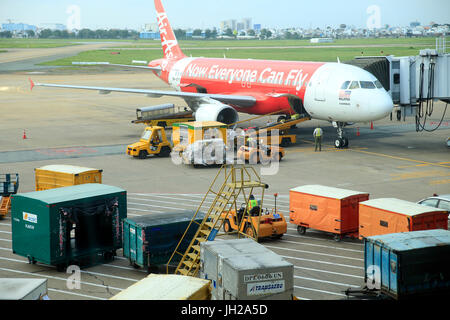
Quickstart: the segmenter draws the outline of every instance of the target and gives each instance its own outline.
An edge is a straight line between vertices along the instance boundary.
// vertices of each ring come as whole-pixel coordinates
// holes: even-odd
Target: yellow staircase
[[[1,198],[0,209],[0,218],[7,217],[5,216],[9,213],[11,206],[11,197],[7,196]]]
[[[200,243],[214,240],[223,224],[225,216],[222,213],[229,210],[234,206],[236,211],[238,208],[237,203],[239,195],[244,198],[244,203],[248,204],[249,195],[252,194],[255,188],[262,188],[262,201],[264,194],[264,189],[268,188],[268,185],[262,182],[256,172],[253,168],[244,166],[236,167],[232,165],[224,165],[219,171],[212,183],[208,191],[203,198],[190,223],[170,259],[167,265],[167,273],[169,273],[169,266],[175,257],[182,257],[174,273],[177,274],[191,276],[196,276],[199,270],[200,264]],[[198,225],[198,229],[185,252],[180,252],[179,248],[192,224]],[[207,197],[213,193],[215,197],[208,209],[202,222],[199,223],[195,221],[197,215],[205,204]],[[224,175],[223,183],[220,184],[219,176]]]

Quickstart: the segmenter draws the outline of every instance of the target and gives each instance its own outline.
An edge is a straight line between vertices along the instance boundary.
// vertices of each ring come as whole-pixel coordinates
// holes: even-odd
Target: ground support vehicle
[[[140,141],[130,145],[127,148],[127,154],[136,158],[142,159],[146,159],[149,155],[153,155],[161,157],[169,157],[172,149],[172,145],[167,139],[165,129],[162,127],[156,126],[151,127],[147,127],[141,137]]]
[[[162,105],[140,108],[137,109],[136,112],[137,119],[132,121],[132,123],[137,124],[144,124],[148,126],[172,127],[176,123],[194,121],[193,112],[186,107],[176,106],[173,104],[166,104]]]
[[[11,196],[17,193],[19,186],[19,176],[16,172],[16,174],[0,174],[0,219],[4,218],[11,210]]]
[[[257,145],[241,146],[237,152],[237,158],[238,160],[250,162],[251,164],[264,163],[268,163],[272,161],[281,161],[285,155],[284,148],[271,145],[266,145],[258,143]]]
[[[230,233],[234,231],[239,231],[246,234],[251,238],[255,238],[254,230],[259,230],[258,235],[258,240],[265,238],[271,238],[280,239],[287,231],[287,223],[282,213],[268,210],[268,209],[260,214],[259,207],[255,207],[256,210],[251,210],[249,214],[245,214],[246,209],[246,205],[242,204],[240,209],[236,212],[236,210],[231,210],[223,213],[222,215],[224,220],[223,227],[223,232]]]

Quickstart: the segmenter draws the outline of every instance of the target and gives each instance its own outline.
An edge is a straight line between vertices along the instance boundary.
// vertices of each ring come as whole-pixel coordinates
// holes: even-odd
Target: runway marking
[[[437,185],[448,184],[450,183],[450,179],[445,179],[443,180],[437,180],[431,181],[430,180],[429,185]]]
[[[344,294],[336,293],[328,291],[316,289],[303,287],[294,285],[295,288],[303,289],[306,290],[319,292],[328,294],[332,295],[345,296]]]
[[[48,288],[48,291],[61,293],[65,294],[78,296],[88,298],[99,300],[107,300],[109,299],[97,297],[83,294],[61,290],[52,288]]]
[[[348,287],[352,287],[356,288],[361,286],[358,285],[353,285],[336,282],[323,280],[313,278],[309,278],[305,277],[297,276],[294,275],[294,278],[306,280],[319,282],[336,285]]]
[[[299,249],[285,248],[272,246],[268,245],[263,245],[269,248],[292,251],[309,254],[320,255],[327,256],[335,258],[344,259],[355,260],[360,261],[364,261],[364,259],[351,257],[340,256],[331,254],[314,252],[310,251],[298,250]]]
[[[421,178],[438,176],[439,177],[443,177],[450,176],[450,171],[436,170],[431,170],[427,171],[421,171],[402,173],[397,173],[391,174],[392,180],[396,181],[400,180],[415,179]]]
[[[407,158],[397,156],[393,156],[385,154],[360,150],[356,149],[348,149],[351,151],[362,153],[379,157],[383,157],[401,161],[412,162],[420,164],[424,164],[432,166],[436,166],[446,168],[450,168],[450,166],[448,165],[443,164],[439,163],[434,163],[418,160]]]

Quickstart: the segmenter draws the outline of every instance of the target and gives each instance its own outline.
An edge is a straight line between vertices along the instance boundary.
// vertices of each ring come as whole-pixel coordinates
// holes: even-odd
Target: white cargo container
[[[212,284],[212,300],[288,300],[292,299],[293,291],[293,265],[282,258],[270,250],[250,239],[235,239],[237,240],[213,241],[201,243],[201,253],[200,258],[201,264],[200,277],[211,280]]]

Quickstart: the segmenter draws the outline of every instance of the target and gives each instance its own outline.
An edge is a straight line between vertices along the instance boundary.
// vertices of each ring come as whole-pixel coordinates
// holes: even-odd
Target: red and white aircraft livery
[[[98,90],[104,94],[115,92],[145,94],[151,97],[172,96],[183,98],[194,112],[197,121],[217,121],[229,124],[238,122],[238,112],[260,115],[277,113],[282,114],[293,114],[298,113],[313,118],[332,122],[337,128],[339,137],[336,141],[336,147],[340,148],[348,146],[348,139],[344,137],[343,129],[348,122],[368,122],[381,119],[389,115],[393,108],[393,100],[373,74],[357,67],[339,63],[324,63],[312,62],[202,58],[186,57],[180,48],[160,0],[155,0],[155,4],[160,32],[164,57],[150,62],[148,66],[126,66],[152,70],[160,78],[172,87],[175,91],[165,91],[134,89],[78,86],[32,83],[32,85],[78,89]]]

